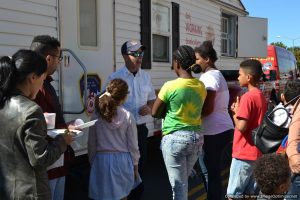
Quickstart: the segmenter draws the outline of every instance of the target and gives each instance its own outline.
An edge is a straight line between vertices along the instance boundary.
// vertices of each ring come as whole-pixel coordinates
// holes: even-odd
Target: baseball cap
[[[130,41],[126,41],[122,46],[121,49],[121,53],[123,54],[127,54],[131,52],[134,52],[141,48],[141,50],[145,50],[147,48],[143,45],[141,45],[139,41],[131,40]]]

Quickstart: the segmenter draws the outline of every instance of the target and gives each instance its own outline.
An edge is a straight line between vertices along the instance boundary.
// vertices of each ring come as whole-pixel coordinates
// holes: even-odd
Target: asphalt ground
[[[161,137],[157,136],[152,137],[148,138],[148,153],[147,162],[144,175],[144,179],[145,189],[142,200],[172,200],[172,193],[165,166],[163,161],[162,154],[160,148],[160,143]],[[205,200],[207,196],[204,184],[202,179],[200,167],[198,162],[194,166],[194,171],[189,178],[189,187],[188,200]],[[224,193],[224,200],[225,198],[225,191],[227,187],[229,172],[229,168],[231,160],[231,145],[229,144],[225,149],[223,153],[221,162],[222,168],[222,173]]]
[[[142,200],[171,200],[172,194],[171,189],[162,155],[160,148],[160,144],[161,136],[154,136],[147,139],[147,143],[148,149],[148,153],[146,166],[144,172],[144,185],[145,189],[143,195]],[[71,164],[69,174],[66,179],[66,183],[65,200],[89,200],[88,195],[88,188],[90,167],[88,161],[87,155],[83,155],[76,158]],[[189,187],[188,200],[206,200],[206,192],[205,187],[203,183],[199,165],[197,162],[194,168],[194,172],[189,179]],[[229,144],[223,154],[221,163],[223,171],[222,171],[224,194],[227,187],[228,178],[229,174],[229,168],[231,160],[231,145]]]

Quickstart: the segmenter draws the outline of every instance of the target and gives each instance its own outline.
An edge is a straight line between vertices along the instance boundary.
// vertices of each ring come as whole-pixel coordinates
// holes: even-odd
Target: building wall
[[[116,34],[115,42],[116,68],[118,69],[124,65],[124,61],[123,58],[121,54],[121,47],[122,45],[125,41],[134,39],[135,40],[140,40],[141,36],[140,35],[140,1],[138,0],[115,0],[115,36]]]
[[[224,7],[222,4],[209,0],[186,0],[182,1],[176,0],[152,0],[152,2],[171,4],[172,1],[180,5],[179,9],[180,13],[179,21],[180,27],[180,45],[189,45],[193,47],[198,46],[205,40],[211,40],[214,42],[214,46],[219,56],[221,45],[220,41],[221,19],[221,14],[223,9],[230,13],[238,15],[245,15],[245,12],[238,0],[233,1],[227,0],[226,2],[228,6]],[[140,40],[141,25],[140,16],[140,0],[115,0],[115,15],[116,47],[115,51],[116,59],[116,68],[118,69],[124,65],[124,62],[120,52],[121,45],[127,40],[131,39]],[[156,89],[160,89],[163,84],[167,81],[176,78],[176,74],[171,69],[171,63],[166,64],[152,63],[152,68],[146,71],[151,75],[153,84]],[[242,58],[238,59],[226,57],[220,57],[217,63],[217,67],[222,70],[227,69],[238,69],[239,63],[243,60]],[[151,131],[157,127],[151,123],[147,124]],[[233,10],[229,4],[235,7]]]
[[[22,48],[28,48],[34,36],[40,34],[48,34],[58,38],[57,11],[57,0],[2,0],[0,6],[0,55],[11,55],[19,49]]]
[[[228,0],[224,1],[228,6],[223,6],[219,3],[213,1],[203,0],[190,0],[180,1],[176,1],[172,1],[180,4],[180,45],[189,45],[193,47],[198,46],[205,40],[213,40],[215,48],[219,56],[221,45],[220,41],[221,19],[221,14],[224,10],[227,12],[238,15],[245,15],[245,12],[239,0]],[[124,63],[120,51],[121,46],[126,40],[133,39],[140,40],[140,4],[139,0],[116,0],[115,26],[116,34],[116,47],[115,51],[116,55],[116,64],[118,70]],[[146,70],[151,74],[154,85],[156,89],[159,89],[165,81],[170,80],[176,77],[175,73],[171,69],[170,71],[171,64],[165,64],[153,63],[151,70]],[[222,70],[233,69],[237,69],[243,58],[235,58],[218,56],[220,57],[216,64],[218,68]],[[163,0],[155,2],[171,4],[171,0]],[[230,3],[233,7],[231,9]]]

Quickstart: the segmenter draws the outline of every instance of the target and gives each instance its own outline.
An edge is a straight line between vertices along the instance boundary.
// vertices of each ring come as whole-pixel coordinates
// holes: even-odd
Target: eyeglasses
[[[50,56],[57,57],[59,61],[62,61],[63,57],[61,55],[59,56],[49,54]]]
[[[130,55],[134,57],[143,57],[144,56],[144,52],[140,52],[137,51],[133,52],[128,52],[127,56],[128,55]]]

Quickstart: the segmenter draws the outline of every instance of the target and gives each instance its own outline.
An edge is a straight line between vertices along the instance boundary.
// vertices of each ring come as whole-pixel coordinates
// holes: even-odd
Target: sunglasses
[[[134,57],[143,57],[144,56],[144,52],[140,52],[134,51],[136,52],[127,52],[129,53],[126,55],[130,55]]]

